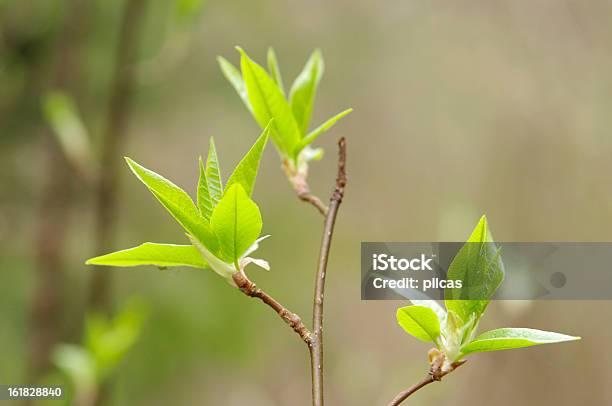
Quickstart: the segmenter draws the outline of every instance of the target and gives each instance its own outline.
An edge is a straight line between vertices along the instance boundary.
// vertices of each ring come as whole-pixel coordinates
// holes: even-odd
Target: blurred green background
[[[262,63],[268,46],[275,46],[287,84],[296,76],[312,49],[320,46],[327,62],[312,121],[317,123],[348,106],[356,111],[316,143],[327,151],[323,161],[312,164],[310,178],[313,192],[327,199],[335,178],[336,139],[347,136],[349,184],[339,218],[330,264],[326,300],[326,378],[328,403],[334,405],[381,405],[425,374],[427,346],[406,335],[395,323],[395,310],[402,302],[360,302],[359,242],[464,240],[484,212],[498,241],[612,241],[612,138],[609,130],[612,125],[612,3],[608,1],[546,0],[528,2],[479,0],[422,2],[416,1],[142,1],[136,59],[129,65],[134,81],[125,141],[115,159],[127,155],[168,177],[194,195],[198,172],[197,157],[206,154],[209,136],[215,136],[225,176],[257,136],[259,129],[219,70],[214,57],[221,54],[237,64],[237,43]],[[64,61],[58,61],[58,48],[77,48],[78,75],[69,75],[60,83],[73,98],[96,151],[105,130],[124,1],[33,1],[1,0],[0,5],[0,271],[0,384],[25,383],[33,334],[31,312],[39,283],[41,223],[53,221],[58,209],[49,207],[41,194],[52,177],[54,141],[40,107]],[[112,301],[117,308],[134,294],[149,303],[149,315],[140,339],[116,373],[107,401],[113,405],[309,405],[310,381],[306,348],[270,309],[238,293],[210,271],[135,269],[113,270]],[[579,343],[471,356],[466,367],[415,395],[412,404],[541,405],[612,404],[610,302],[547,302],[493,302],[481,328],[505,325],[538,328],[583,336]],[[266,151],[254,196],[264,217],[264,234],[271,234],[258,253],[271,262],[272,272],[251,270],[252,280],[308,321],[322,224],[315,210],[295,199],[271,145]],[[65,165],[69,186],[58,198],[63,209],[59,232],[50,245],[64,239],[56,282],[60,292],[55,332],[62,343],[80,340],[92,272],[83,261],[96,254],[93,189],[71,166]],[[112,248],[130,247],[145,241],[187,243],[181,230],[124,165],[119,168],[118,208]],[[75,35],[66,34],[66,24],[81,24]]]

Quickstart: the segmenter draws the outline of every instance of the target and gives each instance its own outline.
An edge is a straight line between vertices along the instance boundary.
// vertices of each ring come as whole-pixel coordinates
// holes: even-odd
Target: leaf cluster
[[[434,343],[436,347],[444,356],[445,368],[450,369],[451,365],[470,353],[501,350],[526,347],[537,345],[576,340],[581,338],[557,333],[526,328],[502,328],[488,331],[476,336],[477,327],[491,299],[504,279],[504,268],[500,252],[496,246],[488,226],[487,219],[483,216],[465,244],[459,251],[451,263],[447,275],[449,279],[468,281],[460,288],[445,289],[445,308],[433,300],[411,300],[412,306],[403,307],[397,310],[397,322],[404,330],[421,341]]]
[[[262,128],[274,119],[271,131],[271,136],[275,145],[283,160],[291,163],[293,170],[297,170],[311,160],[320,159],[322,155],[322,149],[313,149],[309,146],[322,134],[330,129],[342,118],[350,113],[352,109],[344,110],[313,129],[309,129],[317,88],[324,71],[324,62],[320,50],[314,50],[301,72],[294,81],[287,95],[276,55],[272,47],[268,51],[267,59],[268,71],[250,58],[242,48],[236,47],[240,55],[240,70],[222,57],[217,58],[223,74],[234,88],[251,114]]]
[[[88,259],[87,264],[125,267],[143,265],[153,265],[161,268],[172,266],[184,266],[196,268],[210,268],[231,282],[233,273],[240,271],[248,262],[255,262],[267,269],[265,261],[246,260],[246,256],[257,248],[262,226],[262,220],[259,208],[251,198],[261,158],[270,133],[270,123],[236,167],[224,186],[214,140],[210,138],[210,145],[206,161],[200,159],[196,202],[182,189],[170,181],[126,157],[127,163],[134,174],[149,190],[162,205],[184,229],[191,243],[190,245],[161,244],[148,242],[136,247]]]

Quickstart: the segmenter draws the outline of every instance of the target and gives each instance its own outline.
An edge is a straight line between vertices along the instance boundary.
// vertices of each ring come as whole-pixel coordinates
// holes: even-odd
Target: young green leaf
[[[268,50],[267,57],[268,69],[270,73],[276,84],[283,96],[285,96],[284,86],[279,66],[275,51],[271,46]]]
[[[226,190],[230,188],[233,184],[240,184],[248,195],[252,195],[253,190],[262,154],[267,143],[269,135],[271,123],[269,123],[251,148],[235,168],[226,185]]]
[[[434,311],[428,307],[418,306],[406,306],[398,309],[396,314],[398,323],[405,331],[422,341],[429,342],[435,342],[440,335],[440,321]]]
[[[234,88],[249,111],[253,114],[253,111],[250,103],[245,84],[239,71],[236,67],[224,58],[219,56],[217,59],[219,65],[222,72],[225,77],[230,83]]]
[[[158,200],[187,232],[194,236],[212,251],[215,252],[218,248],[218,243],[216,238],[194,204],[189,195],[180,188],[168,180],[154,172],[140,165],[126,156],[126,160],[130,168],[137,178],[142,181]]]
[[[206,176],[210,198],[211,198],[212,206],[214,208],[223,195],[223,187],[221,173],[215,145],[213,137],[211,137],[207,161],[206,164]]]
[[[447,315],[446,309],[443,308],[436,300],[426,299],[409,299],[412,304],[416,306],[426,307],[430,309],[435,313],[439,320],[441,325],[446,321]]]
[[[273,131],[271,135],[279,151],[284,155],[290,157],[293,150],[301,137],[300,131],[287,101],[274,81],[263,68],[256,63],[240,48],[237,49],[241,54],[241,64],[242,76],[246,86],[247,92],[254,116],[258,123],[263,129],[273,117],[274,118]]]
[[[310,56],[302,71],[295,80],[291,88],[290,95],[290,106],[296,121],[303,135],[307,132],[313,108],[314,101],[318,85],[324,71],[324,63],[321,51],[317,49]]]
[[[205,268],[207,265],[199,251],[192,245],[159,244],[147,242],[135,247],[92,258],[85,262],[89,265],[102,265],[124,267],[129,267],[143,265],[151,265],[161,267],[180,266],[184,266],[196,268]]]
[[[461,352],[465,355],[472,353],[502,350],[527,347],[536,345],[556,343],[578,340],[581,338],[553,332],[544,331],[526,328],[502,328],[483,333],[476,338],[461,349]]]
[[[220,252],[219,257],[226,262],[237,264],[237,262],[246,251],[256,240],[259,236],[262,228],[262,221],[259,209],[255,203],[250,198],[241,185],[237,183],[228,189],[219,203],[214,210],[211,219],[211,225],[218,238],[220,245]]]
[[[461,248],[449,267],[447,279],[460,280],[464,283],[462,288],[445,289],[445,301],[447,309],[453,310],[465,324],[474,316],[477,321],[482,315],[492,297],[504,279],[504,269],[500,254],[494,242],[485,216],[482,217],[465,245]]]
[[[337,121],[349,114],[354,110],[349,108],[336,115],[325,122],[318,127],[303,138],[298,144],[295,149],[294,154],[297,155],[303,149],[314,141],[322,134],[327,131],[334,126]]]
[[[211,221],[210,220],[210,216],[214,207],[210,194],[209,189],[208,182],[206,176],[206,170],[205,165],[202,158],[200,156],[199,161],[199,178],[197,192],[197,203],[200,213],[207,222]]]

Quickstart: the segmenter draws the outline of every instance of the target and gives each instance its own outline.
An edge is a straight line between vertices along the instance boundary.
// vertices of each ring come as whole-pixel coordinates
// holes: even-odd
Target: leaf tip
[[[103,255],[101,256],[93,257],[88,259],[85,261],[85,265],[105,265],[104,261],[102,260],[101,259],[105,256]]]
[[[132,159],[126,156],[124,158],[129,167],[134,171],[137,169],[135,168],[142,168],[142,164],[141,166],[139,163]]]
[[[216,58],[217,63],[222,66],[223,65],[227,63],[229,63],[223,56],[217,55]]]
[[[476,228],[478,229],[485,230],[488,228],[488,220],[486,214],[483,214],[480,218]]]
[[[214,136],[211,136],[209,139],[209,148],[213,150],[216,150],[215,145]]]
[[[132,171],[135,171],[136,168],[140,166],[137,162],[130,158],[126,156],[124,156],[124,158],[127,164]]]
[[[267,134],[270,130],[272,125],[274,124],[275,119],[274,117],[270,118],[270,119],[265,127],[263,132]]]

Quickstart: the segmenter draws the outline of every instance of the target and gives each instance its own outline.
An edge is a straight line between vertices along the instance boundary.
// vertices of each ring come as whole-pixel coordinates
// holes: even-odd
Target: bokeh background
[[[425,375],[427,346],[406,335],[395,323],[395,310],[402,302],[360,302],[359,251],[361,241],[463,240],[484,212],[498,241],[608,241],[612,239],[612,134],[612,2],[602,0],[466,1],[225,1],[81,0],[32,1],[0,0],[0,319],[0,383],[25,383],[31,375],[32,353],[41,324],[56,342],[79,342],[91,291],[92,270],[83,261],[97,254],[96,191],[82,168],[65,160],[41,107],[49,91],[61,90],[72,97],[92,143],[93,161],[108,140],[113,106],[120,106],[120,141],[105,172],[126,154],[194,193],[198,156],[206,154],[209,136],[215,136],[225,176],[259,133],[258,127],[219,70],[214,57],[221,54],[237,64],[237,43],[262,63],[268,46],[276,48],[286,84],[290,84],[313,48],[321,47],[327,62],[312,121],[316,123],[348,106],[356,111],[316,143],[326,149],[325,160],[311,165],[311,187],[324,198],[330,194],[335,176],[336,139],[345,134],[349,147],[349,183],[337,225],[326,294],[326,385],[329,405],[381,405]],[[303,345],[269,309],[232,289],[210,271],[137,269],[112,270],[111,304],[117,309],[134,294],[149,304],[149,316],[140,339],[114,376],[106,401],[111,405],[309,405],[308,355]],[[581,342],[472,356],[464,368],[411,398],[414,405],[541,405],[612,404],[610,302],[493,302],[481,328],[512,326],[533,327],[583,336]],[[275,150],[267,148],[255,194],[264,218],[264,232],[273,236],[262,244],[260,255],[271,262],[272,272],[252,270],[252,279],[309,322],[313,282],[322,224],[318,213],[296,199],[281,171]],[[119,162],[109,243],[115,250],[145,241],[186,243],[181,230],[124,165]],[[132,83],[113,98],[117,66]],[[117,45],[133,44],[122,57]],[[128,23],[121,23],[129,7]],[[41,299],[51,289],[58,293]]]

